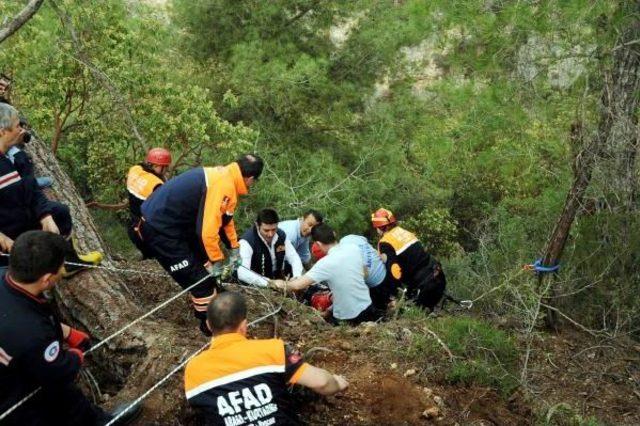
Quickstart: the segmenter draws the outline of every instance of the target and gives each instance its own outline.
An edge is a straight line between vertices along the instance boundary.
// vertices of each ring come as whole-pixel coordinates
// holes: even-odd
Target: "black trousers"
[[[397,287],[394,281],[389,273],[387,273],[384,280],[377,286],[369,289],[371,298],[373,304],[377,309],[386,310],[391,298],[397,291]]]
[[[41,389],[37,394],[11,414],[1,423],[5,425],[26,426],[56,426],[60,425],[79,426],[92,426],[105,425],[112,417],[104,412],[101,408],[90,402],[75,384],[70,383],[64,385]]]
[[[336,318],[332,315],[326,319],[330,324],[335,325],[346,324],[350,325],[355,326],[363,322],[372,321],[376,321],[383,317],[384,312],[378,309],[372,304],[371,304],[358,315],[354,318],[347,320],[341,320]]]
[[[54,201],[49,201],[48,204],[51,210],[51,216],[58,227],[61,235],[67,237],[71,234],[72,228],[72,219],[70,213],[69,207],[64,204]],[[24,221],[11,223],[4,223],[0,224],[0,231],[11,239],[15,240],[23,233],[32,230],[38,230],[42,229],[41,222],[36,218],[26,216]],[[0,256],[0,267],[8,266],[8,257],[4,256]]]
[[[209,260],[196,238],[178,239],[164,235],[147,223],[143,222],[140,228],[144,247],[161,265],[184,290],[205,277],[209,274],[203,265]],[[195,317],[205,321],[207,305],[213,298],[214,293],[218,287],[217,280],[213,277],[209,277],[190,290]]]
[[[446,278],[439,262],[435,262],[435,264],[429,267],[425,267],[420,269],[415,273],[409,296],[418,306],[426,308],[432,311],[442,298],[446,287]]]
[[[143,242],[140,229],[141,221],[140,217],[131,216],[127,232],[130,240],[134,245],[142,254],[144,259],[154,258],[150,249]]]

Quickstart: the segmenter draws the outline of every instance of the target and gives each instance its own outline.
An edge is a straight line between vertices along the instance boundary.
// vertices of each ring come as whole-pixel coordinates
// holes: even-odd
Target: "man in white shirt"
[[[333,299],[332,318],[328,320],[333,323],[344,322],[355,325],[364,321],[377,321],[383,314],[373,306],[368,287],[365,282],[364,277],[365,266],[358,246],[351,243],[338,244],[334,231],[327,224],[321,224],[314,227],[312,231],[312,236],[326,256],[319,260],[304,276],[287,282],[282,280],[274,280],[270,283],[272,287],[297,291],[305,289],[315,283],[325,282],[332,292]]]
[[[274,209],[263,209],[258,214],[255,224],[242,235],[239,242],[240,248],[241,266],[237,269],[238,279],[242,282],[255,286],[266,287],[269,279],[282,279],[289,275],[295,278],[301,276],[303,272],[302,262],[297,252],[283,231],[278,228],[279,217]]]
[[[323,217],[321,213],[312,209],[305,212],[301,218],[279,222],[278,227],[285,232],[288,238],[296,250],[301,260],[306,267],[309,268],[311,261],[310,244],[311,230],[317,225],[323,223]]]

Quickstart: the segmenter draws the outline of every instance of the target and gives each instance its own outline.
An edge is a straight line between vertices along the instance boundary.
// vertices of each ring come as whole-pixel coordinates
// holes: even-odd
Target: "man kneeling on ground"
[[[237,272],[238,278],[241,282],[256,286],[267,287],[267,279],[281,279],[287,276],[298,277],[302,275],[303,269],[302,263],[298,254],[284,232],[278,228],[279,217],[276,211],[272,209],[262,209],[258,214],[255,224],[243,234],[239,242],[240,250],[241,265]]]
[[[245,298],[238,293],[226,292],[221,294],[208,305],[207,322],[214,337],[210,347],[187,363],[185,374],[185,387],[186,397],[190,405],[197,409],[204,424],[226,425],[251,423],[268,425],[297,424],[295,413],[289,410],[287,386],[294,384],[305,386],[322,395],[331,395],[347,388],[348,384],[344,378],[305,363],[299,354],[287,347],[281,339],[247,340],[247,310]]]
[[[120,413],[124,406],[110,414],[105,412],[87,399],[74,382],[83,364],[84,353],[90,345],[88,334],[59,322],[53,308],[42,293],[53,288],[62,277],[64,260],[68,243],[59,235],[41,231],[29,231],[20,235],[13,245],[7,274],[0,279],[0,414],[4,413],[36,389],[42,388],[2,421],[2,425],[76,425],[81,426],[104,425]],[[140,410],[137,404],[113,424],[122,425],[133,419]]]
[[[325,282],[331,291],[333,298],[333,307],[328,321],[335,324],[342,321],[355,325],[365,321],[375,321],[381,317],[382,313],[372,305],[369,289],[364,280],[365,268],[360,250],[357,245],[345,243],[338,244],[334,230],[327,224],[319,224],[312,229],[312,237],[322,252],[327,253],[306,274],[299,278],[291,281],[275,280],[271,282],[272,287],[297,291],[304,290],[313,284]]]

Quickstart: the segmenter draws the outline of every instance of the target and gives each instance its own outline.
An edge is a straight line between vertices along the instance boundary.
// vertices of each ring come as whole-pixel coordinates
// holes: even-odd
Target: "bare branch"
[[[0,29],[0,44],[16,32],[19,29],[28,21],[32,18],[39,9],[42,4],[43,4],[44,0],[31,0],[14,19],[9,22]]]
[[[100,203],[95,201],[91,201],[91,202],[86,203],[86,207],[91,208],[95,208],[105,210],[115,211],[122,210],[128,207],[128,202],[126,201],[116,204],[110,204]]]

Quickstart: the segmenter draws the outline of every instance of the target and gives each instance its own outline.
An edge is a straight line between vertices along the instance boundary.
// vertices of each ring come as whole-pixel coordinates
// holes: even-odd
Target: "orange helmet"
[[[153,148],[148,151],[145,161],[150,164],[160,166],[169,166],[172,161],[171,152],[164,148]]]
[[[380,208],[373,213],[372,212],[371,218],[372,226],[375,228],[382,228],[388,225],[396,223],[396,219],[392,212],[384,208]]]

